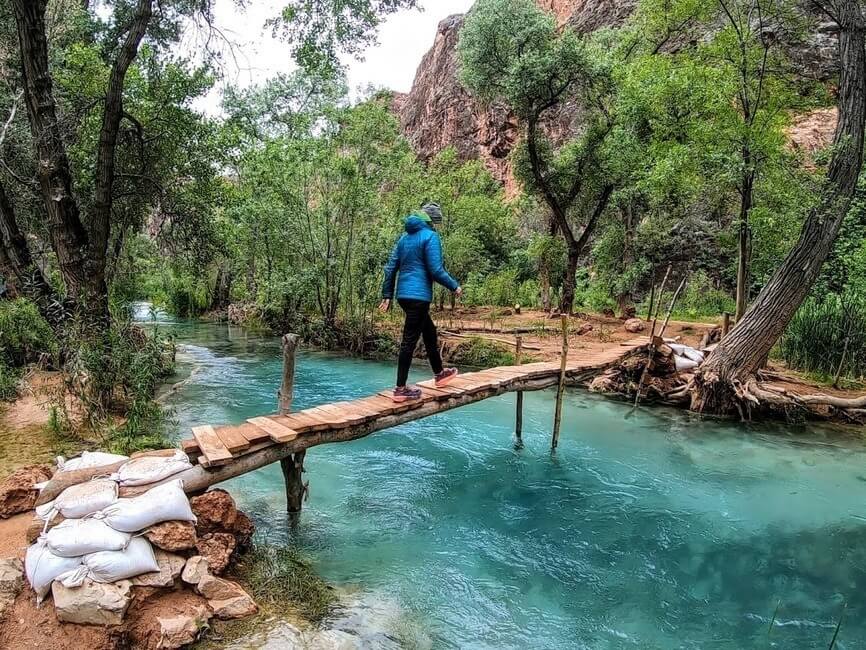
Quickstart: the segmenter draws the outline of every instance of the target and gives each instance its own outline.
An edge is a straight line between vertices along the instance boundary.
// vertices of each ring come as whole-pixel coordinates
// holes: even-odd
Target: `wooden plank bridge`
[[[375,432],[510,392],[538,391],[559,385],[584,383],[627,356],[648,345],[649,337],[641,337],[603,350],[576,350],[569,354],[566,346],[563,353],[563,361],[531,363],[514,366],[504,366],[460,375],[445,387],[436,387],[432,380],[420,383],[422,399],[401,403],[393,403],[390,390],[359,399],[322,405],[283,415],[274,414],[251,418],[239,425],[206,425],[194,427],[191,438],[182,441],[181,446],[195,466],[183,476],[187,492],[193,492],[275,462],[282,461],[284,474],[292,470],[285,461],[301,456],[295,469],[302,472],[303,454],[308,448],[323,444],[354,440]]]

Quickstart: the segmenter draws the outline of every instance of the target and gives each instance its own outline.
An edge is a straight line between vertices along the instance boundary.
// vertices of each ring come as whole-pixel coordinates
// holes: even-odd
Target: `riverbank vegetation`
[[[734,413],[743,390],[770,352],[794,368],[850,380],[862,379],[866,365],[860,333],[866,316],[866,184],[855,185],[861,169],[863,108],[854,100],[864,77],[859,8],[831,0],[807,11],[795,0],[644,0],[624,27],[582,34],[557,22],[530,0],[479,0],[465,20],[458,49],[462,80],[478,100],[506,107],[514,117],[519,143],[511,159],[515,179],[506,190],[481,161],[463,160],[453,147],[422,161],[401,132],[391,92],[374,89],[353,100],[338,56],[359,53],[385,15],[415,2],[292,3],[274,23],[300,67],[250,87],[226,89],[218,117],[194,109],[219,79],[219,61],[210,50],[194,62],[177,56],[181,35],[197,29],[215,39],[210,4],[117,2],[98,12],[86,3],[42,2],[13,2],[0,10],[0,112],[0,206],[4,295],[0,305],[0,395],[11,396],[22,365],[39,361],[62,369],[87,422],[105,422],[122,411],[126,421],[110,438],[123,450],[142,444],[139,433],[160,431],[152,392],[171,367],[171,349],[159,336],[146,336],[123,315],[129,300],[148,299],[184,317],[209,313],[282,331],[297,331],[310,341],[363,354],[390,349],[376,311],[383,260],[401,231],[401,218],[426,200],[437,200],[447,217],[440,230],[450,270],[464,285],[463,304],[634,315],[667,298],[682,278],[687,282],[673,315],[692,320],[714,320],[730,310],[742,321],[695,380],[694,409]],[[839,33],[841,74],[809,75],[798,55],[828,19]],[[818,146],[798,147],[798,124],[814,113],[830,116]],[[435,307],[453,310],[452,298],[439,291]],[[831,142],[837,107],[842,118],[834,147]],[[74,420],[59,408],[58,427]]]

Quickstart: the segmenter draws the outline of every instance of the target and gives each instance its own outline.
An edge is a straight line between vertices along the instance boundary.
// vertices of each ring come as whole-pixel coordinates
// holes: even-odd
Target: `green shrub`
[[[155,329],[150,336],[128,319],[115,319],[105,338],[93,339],[80,334],[78,347],[71,351],[64,367],[67,387],[83,406],[87,424],[96,429],[105,431],[106,443],[112,450],[126,452],[168,446],[165,434],[169,417],[153,399],[159,384],[174,371],[174,346],[172,341]],[[117,425],[115,416],[120,416],[124,419]],[[61,403],[56,406],[61,410],[66,406]]]
[[[502,344],[479,337],[473,337],[456,348],[451,361],[460,365],[472,367],[487,368],[503,365],[513,365],[515,361],[514,353]]]
[[[519,287],[517,293],[517,302],[523,307],[532,309],[540,307],[541,301],[541,290],[540,283],[533,279],[524,281]]]
[[[15,368],[38,360],[41,354],[46,353],[56,362],[58,350],[58,343],[53,331],[32,302],[24,299],[0,301],[0,354],[7,365]]]
[[[808,299],[796,314],[789,325],[779,343],[779,355],[790,367],[802,371],[834,377],[841,364],[843,377],[854,379],[866,378],[866,299],[856,294],[837,295],[831,294]]]
[[[18,391],[18,385],[22,374],[20,369],[11,367],[2,360],[0,360],[0,401],[12,401],[17,397]]]
[[[207,282],[184,274],[171,276],[166,292],[167,309],[180,317],[190,317],[198,315],[205,311],[210,306],[209,295],[209,288]]]

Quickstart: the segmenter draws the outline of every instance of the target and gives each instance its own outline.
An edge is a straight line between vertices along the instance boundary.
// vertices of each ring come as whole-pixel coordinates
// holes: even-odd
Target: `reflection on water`
[[[866,451],[855,441],[839,442],[822,430],[773,426],[748,428],[699,420],[679,411],[644,409],[626,421],[628,406],[575,391],[568,396],[561,447],[554,458],[548,452],[553,396],[545,392],[526,396],[525,449],[516,453],[511,446],[514,397],[505,396],[349,443],[315,448],[306,457],[312,495],[296,533],[287,532],[280,468],[269,467],[231,482],[228,487],[270,539],[303,547],[325,579],[357,590],[332,624],[359,647],[512,648],[827,648],[844,602],[848,607],[836,648],[866,648]],[[273,409],[280,368],[278,341],[222,325],[174,323],[162,316],[158,325],[178,336],[181,366],[198,369],[182,390],[171,397],[181,434],[195,423],[236,422]],[[296,405],[301,407],[362,396],[393,382],[391,366],[305,351],[297,368]],[[779,600],[781,605],[769,636],[770,622]],[[285,647],[262,638],[265,647]]]

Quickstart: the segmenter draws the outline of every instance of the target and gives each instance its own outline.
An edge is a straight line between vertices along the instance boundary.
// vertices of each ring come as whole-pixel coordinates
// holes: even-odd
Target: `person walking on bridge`
[[[435,203],[426,203],[406,218],[404,224],[405,231],[396,244],[386,265],[380,310],[386,312],[390,309],[396,288],[396,298],[405,315],[402,339],[398,359],[397,380],[392,399],[397,402],[420,399],[422,390],[414,386],[407,386],[409,370],[419,337],[423,339],[429,362],[435,376],[435,384],[440,387],[451,381],[458,373],[457,368],[444,368],[439,349],[437,330],[430,316],[430,308],[433,297],[433,281],[440,284],[459,296],[463,294],[460,284],[444,269],[441,241],[433,226],[443,220],[440,206]]]

